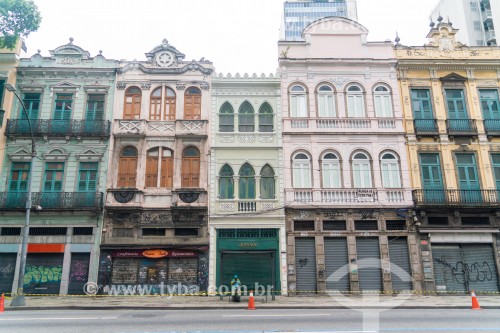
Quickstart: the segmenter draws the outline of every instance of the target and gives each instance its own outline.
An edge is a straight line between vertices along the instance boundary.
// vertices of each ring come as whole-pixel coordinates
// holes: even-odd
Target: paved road
[[[83,332],[87,333],[94,332],[132,333],[155,332],[239,332],[252,333],[272,331],[287,332],[350,332],[377,332],[377,321],[368,320],[363,328],[363,316],[376,318],[376,313],[372,311],[363,313],[350,310],[259,310],[255,311],[239,310],[191,310],[187,311],[177,310],[126,310],[78,311],[15,311],[0,313],[0,332],[70,333]],[[431,332],[500,332],[500,310],[392,310],[381,313],[380,332],[426,333]]]

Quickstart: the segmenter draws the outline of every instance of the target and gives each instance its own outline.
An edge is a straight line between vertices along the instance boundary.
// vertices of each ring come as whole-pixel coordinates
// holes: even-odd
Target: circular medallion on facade
[[[115,200],[120,203],[126,203],[130,202],[134,198],[135,194],[134,192],[124,191],[122,192],[115,192],[114,195]]]
[[[183,202],[188,203],[192,203],[196,201],[199,197],[199,193],[193,192],[182,192],[184,193],[179,193],[179,197]]]
[[[174,56],[172,53],[165,51],[158,53],[155,58],[157,63],[160,67],[168,67],[172,65],[174,61]]]

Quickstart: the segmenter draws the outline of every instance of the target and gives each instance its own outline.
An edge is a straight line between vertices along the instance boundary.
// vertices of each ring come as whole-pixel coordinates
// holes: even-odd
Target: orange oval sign
[[[147,250],[142,253],[142,254],[144,257],[151,258],[162,258],[167,256],[168,254],[168,252],[164,250]]]

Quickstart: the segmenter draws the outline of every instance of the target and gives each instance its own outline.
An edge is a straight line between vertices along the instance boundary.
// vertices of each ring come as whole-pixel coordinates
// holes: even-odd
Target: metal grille
[[[405,237],[390,237],[389,240],[389,252],[391,268],[392,290],[397,291],[404,291],[412,289],[412,280],[407,238]]]
[[[67,233],[67,228],[65,227],[31,227],[29,231],[29,235],[34,236],[65,236]]]
[[[296,290],[299,292],[305,292],[314,293],[317,289],[316,264],[315,238],[295,238],[295,250]]]
[[[4,236],[17,236],[21,235],[21,228],[19,227],[2,227],[1,230],[1,235]]]
[[[218,237],[221,238],[235,238],[236,234],[236,230],[234,229],[219,229],[218,232]]]
[[[386,220],[386,230],[391,231],[402,230],[406,230],[406,221],[404,220]]]
[[[314,221],[294,221],[294,230],[297,231],[313,231],[315,230]]]
[[[355,230],[378,230],[378,222],[376,221],[364,220],[360,220],[362,221],[355,221]]]
[[[433,216],[435,217],[428,217],[428,219],[427,220],[429,225],[448,225],[448,217],[445,216],[441,217]]]
[[[91,235],[89,236],[93,235],[93,228],[91,227],[74,227],[73,230],[73,235],[78,236],[82,236]]]
[[[488,217],[478,217],[480,216],[474,217],[468,217],[462,216],[461,219],[461,221],[463,225],[490,225],[490,221]]]
[[[260,229],[260,238],[276,238],[278,235],[277,229]]]
[[[383,289],[381,268],[380,261],[380,250],[378,237],[366,238],[357,237],[356,240],[357,257],[359,281],[361,291],[370,290],[377,290],[379,291]]]
[[[323,221],[323,230],[328,231],[343,231],[347,230],[347,226],[346,221]]]
[[[142,231],[142,236],[165,236],[166,230],[166,228],[143,228]]]
[[[327,290],[333,290],[346,291],[350,290],[348,260],[347,238],[325,238],[324,242],[326,277],[326,286]]]
[[[198,236],[198,229],[196,228],[176,228],[175,231],[175,236]]]
[[[278,235],[278,229],[218,229],[218,237],[221,238],[276,238]]]

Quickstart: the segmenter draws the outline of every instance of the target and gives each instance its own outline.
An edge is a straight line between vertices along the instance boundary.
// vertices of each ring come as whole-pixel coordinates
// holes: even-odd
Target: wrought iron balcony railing
[[[486,134],[491,136],[495,136],[500,135],[500,119],[485,119],[484,122],[484,126]]]
[[[413,195],[414,202],[418,206],[465,207],[500,207],[500,191],[494,190],[414,190]]]
[[[476,121],[472,119],[448,119],[446,121],[448,133],[450,135],[466,136],[477,135],[477,130]]]
[[[103,203],[103,193],[99,192],[34,192],[32,195],[32,207],[40,206],[42,211],[47,210],[101,210]],[[27,194],[26,192],[0,192],[0,210],[22,210],[26,208]]]
[[[34,136],[59,136],[64,137],[68,136],[91,137],[109,137],[111,124],[110,121],[99,120],[95,121],[87,120],[63,120],[41,119],[34,120],[30,120],[33,133]],[[7,123],[5,134],[9,136],[29,136],[31,135],[28,121],[21,119],[10,119]]]
[[[415,118],[414,123],[415,134],[420,135],[437,135],[439,132],[438,128],[437,121],[436,119],[416,119]]]

